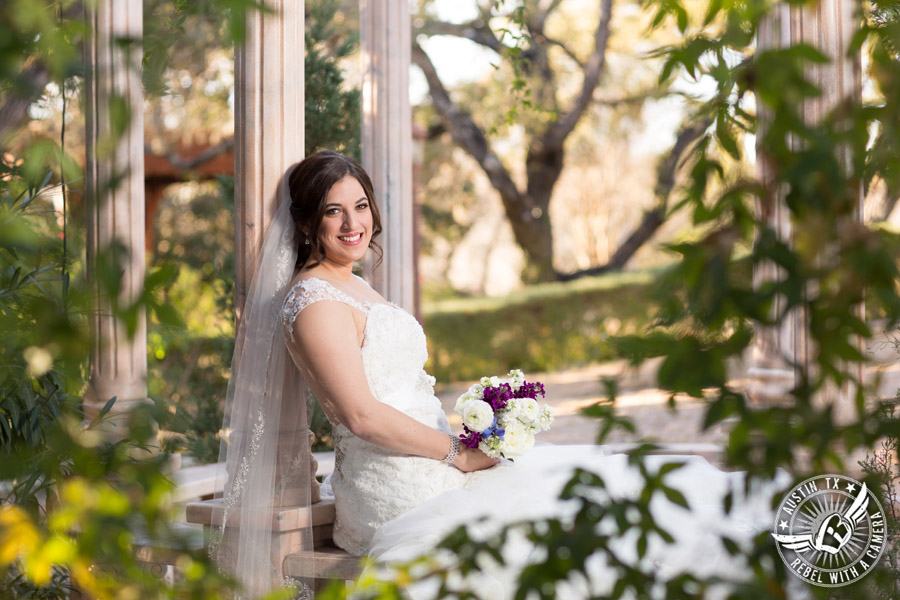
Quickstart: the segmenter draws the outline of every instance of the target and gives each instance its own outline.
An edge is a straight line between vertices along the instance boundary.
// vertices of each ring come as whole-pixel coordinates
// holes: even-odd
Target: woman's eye
[[[368,209],[369,205],[368,203],[362,203],[356,206],[358,210],[363,210]]]
[[[328,209],[326,212],[326,214],[331,215],[335,215],[339,213],[340,211],[340,209],[336,208],[331,208],[333,209]]]

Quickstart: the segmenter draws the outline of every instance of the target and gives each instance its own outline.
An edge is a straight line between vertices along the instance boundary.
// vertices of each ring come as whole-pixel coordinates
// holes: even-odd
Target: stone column
[[[268,0],[264,3],[275,14],[262,14],[254,9],[248,12],[245,42],[235,52],[235,207],[236,317],[239,318],[266,229],[280,201],[279,187],[288,168],[302,159],[304,152],[304,4],[295,0]]]
[[[809,100],[803,107],[804,117],[811,123],[817,122],[841,102],[849,98],[856,102],[861,101],[861,75],[859,57],[847,58],[847,51],[851,38],[856,29],[855,4],[847,0],[821,0],[814,6],[779,5],[761,27],[758,36],[758,49],[785,47],[802,42],[813,45],[832,59],[831,63],[814,65],[807,75],[822,91],[821,97]],[[796,375],[790,361],[813,367],[813,354],[807,329],[805,315],[798,311],[788,316],[778,327],[757,330],[754,344],[749,391],[751,397],[760,402],[776,402],[786,398],[788,390],[795,385]],[[784,189],[774,196],[757,202],[758,213],[780,234],[782,239],[790,241],[792,237],[790,213],[784,203]],[[855,389],[826,390],[821,401],[836,403],[836,417],[844,422],[854,416],[853,394]],[[757,265],[754,274],[754,284],[782,277],[773,263]],[[760,181],[770,182],[773,176],[773,167],[762,152],[758,152],[757,168]],[[861,222],[863,218],[862,188],[857,193],[857,209],[854,218]],[[761,109],[758,139],[764,134],[768,116]],[[863,367],[857,364],[854,375],[863,382]],[[846,150],[841,157],[849,169],[850,157]],[[858,306],[859,315],[863,315],[863,306]],[[797,144],[799,140],[791,139],[790,144]],[[860,350],[865,342],[859,339]]]
[[[235,73],[235,284],[236,318],[239,319],[266,230],[279,203],[290,199],[281,193],[282,182],[289,168],[304,157],[304,4],[295,0],[266,1],[266,6],[274,10],[274,14],[263,14],[255,10],[248,13],[246,39],[236,52]],[[295,440],[291,428],[289,436],[279,436],[279,456],[277,478],[291,471]],[[305,502],[305,485],[295,486],[276,497],[278,505],[289,506]],[[299,403],[284,402],[281,423],[296,423]],[[319,485],[314,479],[311,491],[311,503],[319,500]],[[315,477],[316,467],[313,463],[311,473]]]
[[[384,263],[375,271],[373,256],[366,261],[365,276],[382,295],[412,313],[415,309],[415,256],[413,248],[412,145],[411,112],[408,95],[408,78],[411,50],[409,13],[407,3],[393,0],[360,0],[360,34],[362,85],[362,164],[371,177],[379,204],[384,232],[379,241],[384,251]]]
[[[143,101],[141,79],[142,0],[98,0],[86,5],[86,23],[91,35],[85,46],[87,71],[85,84],[86,124],[87,270],[98,297],[97,311],[92,318],[93,339],[90,385],[83,404],[88,418],[94,417],[112,396],[118,397],[109,417],[112,422],[122,420],[136,405],[147,402],[146,318],[143,313],[138,315],[136,329],[131,337],[113,313],[113,300],[100,296],[102,274],[98,273],[98,257],[109,256],[122,274],[122,288],[118,303],[123,306],[131,304],[141,292],[145,273],[144,228],[145,224],[143,148]],[[123,426],[119,425],[112,435],[122,432]]]

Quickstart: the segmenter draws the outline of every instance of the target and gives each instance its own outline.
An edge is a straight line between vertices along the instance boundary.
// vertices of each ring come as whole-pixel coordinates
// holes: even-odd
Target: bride
[[[290,199],[282,202],[269,228],[241,320],[229,386],[223,452],[229,476],[217,539],[211,544],[222,566],[236,574],[250,597],[258,597],[283,578],[279,565],[272,565],[269,549],[273,539],[272,507],[290,505],[309,506],[318,492],[312,488],[306,415],[306,395],[311,391],[333,426],[336,461],[330,484],[335,501],[334,543],[354,555],[370,555],[383,564],[406,560],[431,550],[442,537],[457,526],[482,518],[488,530],[520,520],[571,516],[574,506],[558,497],[576,466],[603,475],[609,494],[637,497],[641,488],[640,472],[623,456],[609,456],[598,446],[538,446],[514,464],[490,458],[478,449],[459,445],[433,392],[434,379],[423,370],[427,355],[424,333],[416,319],[381,296],[352,270],[370,248],[380,255],[376,239],[383,229],[369,176],[353,159],[327,150],[307,157],[290,171],[283,186]],[[738,516],[724,514],[720,505],[738,476],[721,472],[696,457],[666,479],[682,491],[695,511],[655,499],[650,508],[675,536],[675,545],[652,543],[646,559],[673,575],[686,570],[702,575],[735,567],[713,534],[724,532],[746,539],[768,525],[769,511],[763,506],[745,506]],[[512,597],[516,572],[537,557],[521,539],[504,550],[513,565],[483,569],[472,582],[485,597]],[[599,563],[593,566],[587,591],[609,590],[611,572]],[[314,530],[293,544],[313,557]],[[671,458],[650,457],[651,471]],[[426,598],[434,591],[419,589]]]

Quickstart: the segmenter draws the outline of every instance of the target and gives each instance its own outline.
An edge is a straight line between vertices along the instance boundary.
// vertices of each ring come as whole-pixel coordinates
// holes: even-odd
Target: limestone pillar
[[[279,188],[289,167],[304,157],[304,4],[295,0],[268,0],[264,3],[275,14],[262,14],[254,9],[248,12],[246,24],[246,38],[235,54],[235,209],[236,315],[239,319],[266,229],[280,201]]]
[[[235,284],[236,318],[239,319],[268,224],[280,203],[290,198],[282,195],[283,181],[289,168],[304,157],[304,20],[303,3],[295,0],[266,1],[274,13],[264,14],[254,10],[247,14],[245,41],[236,51],[235,70]],[[293,467],[294,431],[290,424],[296,423],[302,403],[284,401],[280,421],[288,427],[289,435],[279,436],[277,475],[281,491],[275,499],[277,507],[305,503],[305,486],[294,482],[286,488],[281,484],[290,480]],[[318,482],[312,481],[311,503],[319,500]],[[310,470],[314,478],[317,466],[313,464]]]
[[[86,113],[86,136],[87,263],[88,275],[100,300],[92,319],[93,339],[90,386],[83,404],[89,419],[95,416],[112,396],[118,397],[109,417],[113,422],[123,419],[136,405],[147,402],[146,318],[143,313],[138,315],[136,328],[131,337],[114,314],[114,301],[123,307],[131,304],[141,292],[145,273],[143,134],[143,101],[141,79],[142,0],[98,0],[86,5],[86,22],[91,34],[85,47],[87,71],[85,85]],[[98,258],[109,256],[122,276],[121,294],[118,299],[103,298],[101,294],[102,273],[98,271]]]
[[[861,101],[861,77],[859,57],[847,58],[847,50],[856,27],[855,4],[849,0],[820,0],[818,4],[806,6],[780,4],[763,24],[758,35],[758,49],[785,47],[802,42],[813,45],[833,60],[827,64],[817,64],[807,73],[810,80],[823,91],[820,97],[806,101],[803,107],[804,116],[810,124],[817,122],[842,101],[849,98],[856,102]],[[787,391],[794,386],[796,375],[790,363],[797,362],[812,370],[814,351],[807,331],[805,315],[796,310],[777,327],[758,329],[754,345],[749,390],[751,397],[760,402],[775,402],[787,398]],[[774,196],[757,202],[757,211],[784,240],[792,240],[792,229],[789,211],[784,203],[784,189]],[[845,421],[854,416],[853,389],[826,390],[822,401],[838,403],[836,413],[839,420]],[[781,277],[775,264],[759,264],[754,271],[754,284]],[[773,167],[762,152],[758,152],[757,161],[758,175],[761,181],[770,182],[773,176]],[[761,107],[760,112],[758,140],[764,135],[768,117]],[[857,193],[857,209],[854,218],[863,221],[862,188]],[[863,368],[857,364],[854,375],[863,382]],[[842,159],[849,169],[850,155],[844,152]],[[799,140],[791,139],[790,144],[797,144]],[[865,342],[859,340],[860,350]],[[863,307],[857,308],[862,316]]]
[[[379,204],[384,232],[379,241],[384,251],[384,261],[380,268],[373,270],[375,260],[370,256],[365,265],[365,276],[382,295],[412,313],[415,309],[415,262],[417,258],[413,251],[412,126],[408,91],[411,48],[410,20],[407,3],[393,0],[360,0],[360,34],[362,89],[362,164],[371,177]]]

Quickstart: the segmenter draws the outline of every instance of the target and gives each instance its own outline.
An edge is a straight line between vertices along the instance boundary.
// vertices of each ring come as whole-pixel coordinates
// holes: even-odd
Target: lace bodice
[[[336,502],[335,542],[349,552],[362,555],[368,552],[372,536],[380,525],[446,490],[460,488],[465,480],[461,472],[439,461],[392,452],[355,437],[346,427],[333,422],[336,458],[335,471],[331,480]],[[407,312],[392,304],[358,301],[325,281],[314,277],[299,281],[286,296],[280,316],[287,341],[292,338],[293,324],[299,314],[313,303],[323,301],[341,302],[363,312],[366,318],[361,355],[367,381],[372,395],[378,400],[433,428],[449,433],[450,429],[439,402],[433,392],[434,379],[423,370],[428,356],[425,335],[418,321]],[[295,362],[302,363],[302,357],[293,356]]]

